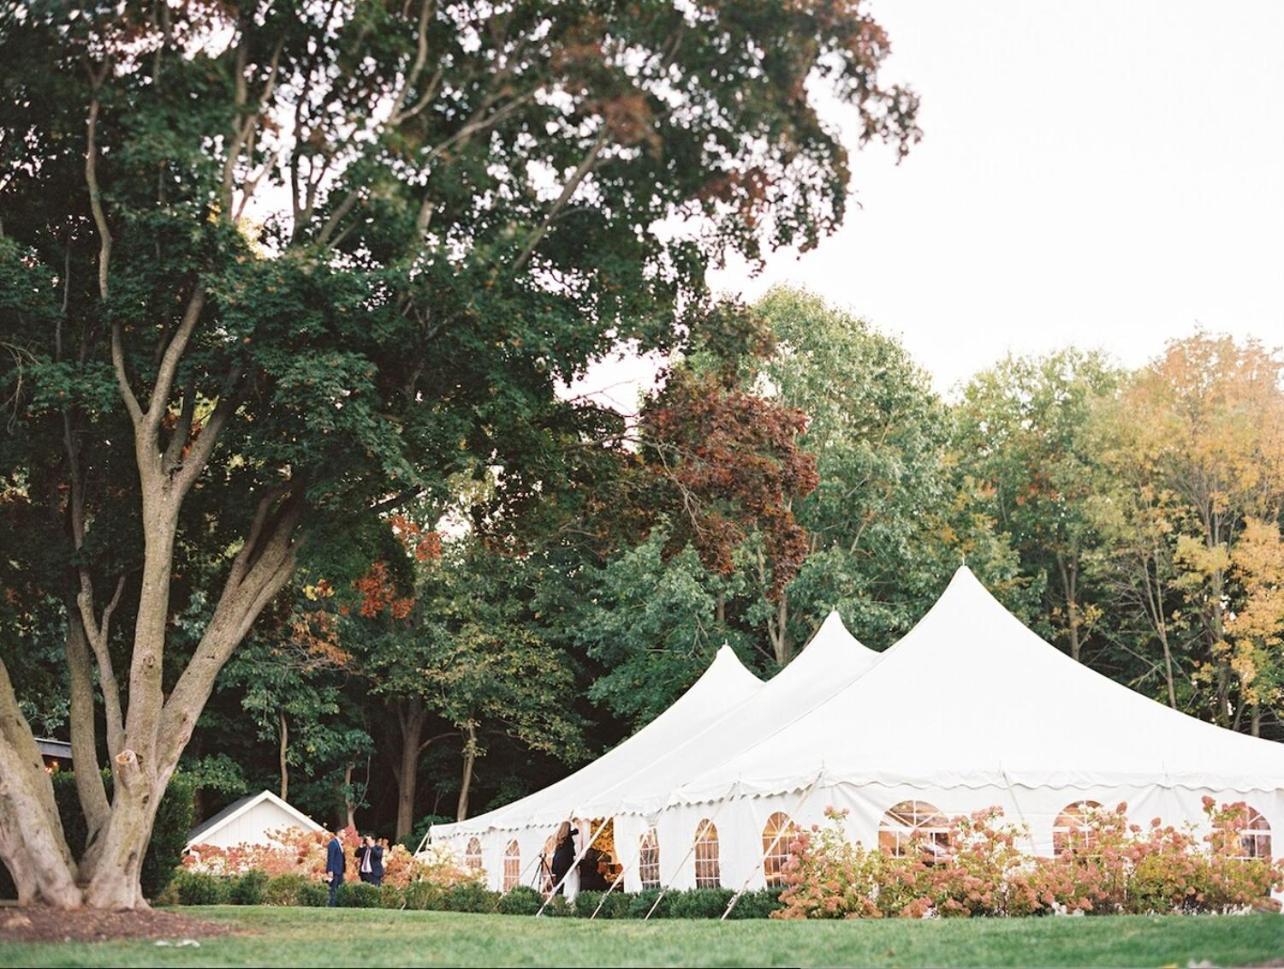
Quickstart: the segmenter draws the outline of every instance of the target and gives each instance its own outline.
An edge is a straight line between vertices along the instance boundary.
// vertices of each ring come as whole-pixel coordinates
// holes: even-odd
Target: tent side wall
[[[766,886],[763,865],[764,830],[771,815],[784,811],[802,830],[828,823],[824,813],[828,806],[849,811],[843,823],[847,839],[872,849],[879,845],[879,830],[888,809],[904,801],[926,801],[948,817],[999,807],[1004,822],[1028,828],[1030,839],[1019,846],[1027,853],[1043,856],[1053,855],[1054,823],[1066,808],[1081,801],[1095,801],[1109,811],[1124,801],[1129,822],[1148,828],[1153,818],[1182,829],[1189,824],[1201,839],[1210,830],[1201,799],[1207,795],[1219,803],[1245,802],[1265,818],[1270,828],[1272,857],[1284,858],[1284,791],[1247,794],[1234,791],[1151,786],[1083,788],[1023,788],[993,787],[934,789],[911,785],[839,784],[816,788],[803,800],[800,792],[669,807],[656,823],[660,845],[662,878],[675,890],[695,887],[694,853],[688,851],[702,820],[712,819],[718,830],[720,880],[723,887],[757,889]]]

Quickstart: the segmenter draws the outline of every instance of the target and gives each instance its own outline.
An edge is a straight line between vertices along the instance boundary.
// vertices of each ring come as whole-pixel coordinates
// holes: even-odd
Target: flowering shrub
[[[1206,797],[1205,807],[1213,832],[1201,841],[1191,830],[1166,826],[1156,817],[1147,828],[1127,822],[1124,803],[1112,811],[1094,808],[1083,812],[1083,837],[1052,858],[1034,858],[1022,852],[1017,842],[1027,834],[1024,828],[1003,822],[998,807],[950,820],[949,853],[944,858],[911,847],[902,857],[848,843],[841,823],[847,812],[827,809],[828,824],[800,834],[789,847],[791,856],[783,869],[785,888],[776,918],[830,918],[1117,913],[1222,912],[1277,906],[1268,898],[1271,889],[1284,889],[1284,862],[1242,857],[1242,830],[1249,816],[1242,803],[1218,806]]]
[[[183,868],[190,872],[214,875],[229,875],[258,870],[269,878],[285,875],[295,875],[319,881],[325,880],[327,847],[332,834],[325,832],[308,832],[296,827],[269,833],[273,842],[257,845],[241,844],[228,849],[209,845],[197,845],[183,860]],[[384,851],[384,884],[402,888],[418,881],[426,881],[442,889],[482,881],[484,872],[464,866],[447,845],[435,845],[417,857],[399,843]],[[351,874],[359,835],[349,827],[337,833]]]

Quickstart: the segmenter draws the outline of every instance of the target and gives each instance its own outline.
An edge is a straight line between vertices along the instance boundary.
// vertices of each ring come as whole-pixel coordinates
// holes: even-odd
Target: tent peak
[[[736,678],[747,678],[757,683],[761,682],[756,675],[743,664],[739,657],[725,640],[716,652],[714,657],[700,679],[710,676]]]

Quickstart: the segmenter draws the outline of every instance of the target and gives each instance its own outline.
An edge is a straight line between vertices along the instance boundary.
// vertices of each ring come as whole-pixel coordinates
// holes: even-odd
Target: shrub
[[[271,832],[272,841],[264,844],[242,844],[227,848],[197,844],[183,862],[184,868],[215,874],[235,874],[254,869],[262,870],[270,877],[286,874],[295,874],[320,880],[326,877],[327,846],[332,837],[337,837],[346,858],[352,859],[358,836],[354,830],[346,829],[334,834],[290,828]],[[398,843],[384,852],[384,884],[403,887],[418,879],[426,879],[446,886],[480,880],[484,873],[467,868],[446,845],[434,846],[418,859]]]
[[[613,892],[587,891],[578,893],[574,905],[576,915],[585,918],[592,918],[596,910],[598,919],[615,919],[628,918],[631,904],[631,896],[618,890]],[[601,909],[597,911],[600,903]]]
[[[645,919],[660,896],[660,889],[649,889],[628,895],[630,900],[627,911],[627,918]],[[650,918],[664,918],[669,916],[671,904],[671,897],[673,893],[666,893]]]
[[[379,907],[387,909],[402,909],[407,907],[406,900],[406,889],[394,885],[384,884],[379,887],[379,897],[378,901]]]
[[[734,893],[731,889],[720,889],[704,888],[670,893],[667,897],[670,918],[709,918],[716,919],[721,917]]]
[[[357,882],[347,882],[340,886],[337,897],[337,901],[340,907],[359,908],[374,908],[379,907],[380,899],[380,888],[365,882],[355,881]]]
[[[779,886],[752,891],[745,891],[728,917],[730,919],[761,919],[772,917],[774,913],[782,908],[781,896],[782,890]]]
[[[261,904],[277,906],[304,906],[310,904],[302,898],[308,886],[315,885],[320,888],[328,901],[328,886],[299,874],[284,874],[269,878],[265,883],[261,895]]]
[[[575,916],[575,908],[569,903],[563,895],[557,895],[552,897],[544,908],[543,913],[544,917],[560,918]]]
[[[206,905],[223,904],[230,900],[230,882],[224,878],[207,874],[183,871],[176,874],[172,881],[180,905]]]
[[[425,880],[414,881],[403,890],[406,908],[417,910],[445,910],[445,903],[447,890],[441,886]]]
[[[778,918],[812,918],[1030,915],[1060,913],[1110,913],[1149,914],[1241,911],[1251,907],[1278,908],[1268,897],[1272,887],[1284,887],[1284,863],[1240,858],[1240,827],[1249,817],[1242,804],[1217,806],[1209,797],[1204,804],[1213,830],[1204,848],[1189,827],[1181,831],[1154,818],[1147,829],[1127,821],[1125,805],[1085,812],[1082,836],[1054,859],[1024,856],[1015,845],[1025,829],[1002,823],[997,807],[951,820],[948,857],[928,863],[925,854],[911,850],[902,858],[848,844],[841,829],[842,812],[827,811],[831,824],[801,835],[784,869],[786,885]]]
[[[534,915],[538,910],[542,902],[542,897],[537,890],[529,886],[516,886],[498,900],[497,910],[500,914],[517,915]],[[600,894],[598,893],[581,893],[576,902],[576,910],[578,915],[580,899],[586,894]]]
[[[473,881],[451,886],[445,893],[444,906],[445,911],[460,912],[483,913],[495,911],[499,894],[486,889],[482,883]]]
[[[257,870],[251,870],[229,880],[229,899],[232,904],[243,905],[259,905],[263,903],[263,896],[268,877],[264,872]]]
[[[303,907],[325,907],[328,902],[328,885],[316,880],[305,879],[299,886],[297,892],[297,905]]]

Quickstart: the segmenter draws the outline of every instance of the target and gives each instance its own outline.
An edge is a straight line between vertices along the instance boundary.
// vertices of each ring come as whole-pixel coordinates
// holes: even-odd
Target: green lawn
[[[241,936],[203,940],[199,948],[162,947],[150,942],[82,944],[0,944],[0,966],[306,965],[311,966],[493,965],[656,965],[1069,966],[1259,965],[1284,959],[1284,915],[1059,918],[931,921],[775,922],[655,921],[590,922],[583,920],[376,910],[212,907],[182,910],[201,917],[232,922],[245,931]]]

